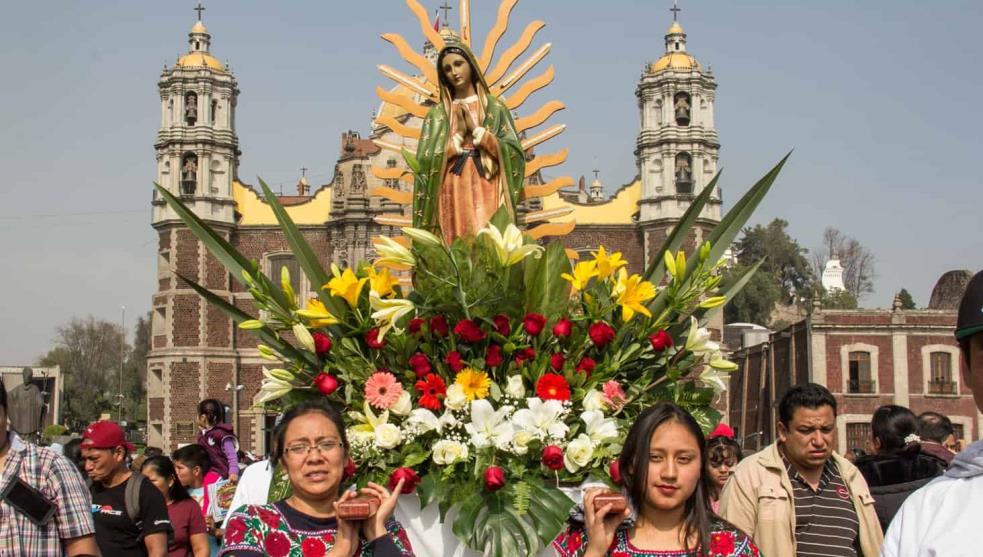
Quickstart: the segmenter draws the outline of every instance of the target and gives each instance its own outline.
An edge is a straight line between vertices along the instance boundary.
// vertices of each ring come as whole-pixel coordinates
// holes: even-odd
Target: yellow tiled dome
[[[676,70],[688,70],[699,69],[700,65],[693,56],[685,52],[673,52],[666,54],[651,65],[649,71],[655,73],[669,69]]]
[[[191,30],[191,33],[208,33],[208,31],[205,25],[200,21],[198,21],[193,27]]]
[[[188,68],[193,68],[206,67],[216,71],[225,72],[226,68],[224,64],[214,57],[206,53],[200,52],[193,52],[185,55],[178,59],[177,66]]]

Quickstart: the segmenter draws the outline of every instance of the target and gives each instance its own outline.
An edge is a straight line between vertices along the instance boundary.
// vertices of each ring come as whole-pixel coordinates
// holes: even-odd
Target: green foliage
[[[905,310],[909,310],[916,309],[917,306],[910,293],[904,288],[902,288],[897,295],[901,305],[901,309]]]
[[[859,306],[857,300],[849,290],[835,289],[826,292],[823,288],[821,302],[822,307],[826,309],[855,309]]]
[[[768,326],[771,318],[771,314],[782,295],[779,285],[779,280],[770,272],[759,270],[750,279],[741,291],[731,298],[724,310],[726,323],[753,323]],[[725,282],[742,274],[748,267],[739,263],[725,275]]]
[[[68,433],[69,429],[63,425],[59,424],[52,424],[47,426],[43,429],[42,436],[46,443],[51,443],[54,437],[64,435]]]

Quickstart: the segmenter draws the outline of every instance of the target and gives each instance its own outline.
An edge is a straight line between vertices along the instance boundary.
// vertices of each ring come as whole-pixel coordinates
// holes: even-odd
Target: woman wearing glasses
[[[237,509],[229,519],[220,556],[250,556],[325,555],[329,557],[409,557],[413,555],[406,533],[400,524],[391,518],[403,482],[398,483],[392,493],[383,486],[370,482],[360,493],[380,499],[380,504],[375,514],[364,521],[353,522],[336,518],[337,504],[357,496],[355,491],[343,491],[344,468],[348,458],[348,444],[341,415],[332,405],[313,403],[303,403],[287,411],[275,433],[276,449],[272,458],[285,469],[291,485],[291,496],[263,507],[252,505]]]

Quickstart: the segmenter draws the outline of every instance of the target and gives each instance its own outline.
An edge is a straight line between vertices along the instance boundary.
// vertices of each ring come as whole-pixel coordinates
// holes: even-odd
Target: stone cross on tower
[[[200,22],[202,19],[202,12],[206,10],[206,8],[204,8],[200,2],[199,2],[197,6],[193,9],[197,12],[197,17]]]
[[[446,28],[449,27],[449,11],[454,8],[447,3],[445,0],[444,4],[438,8],[444,11],[442,27]]]
[[[674,7],[669,10],[673,13],[673,20],[676,21],[678,20],[678,14],[681,10],[678,6],[676,0],[674,0],[673,6]]]

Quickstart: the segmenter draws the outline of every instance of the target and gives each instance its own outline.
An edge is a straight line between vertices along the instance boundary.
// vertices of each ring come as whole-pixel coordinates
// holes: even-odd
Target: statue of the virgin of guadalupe
[[[440,101],[429,110],[423,123],[417,153],[420,169],[414,188],[413,225],[442,235],[448,244],[459,236],[472,235],[487,225],[493,214],[503,205],[515,221],[515,210],[523,186],[525,159],[511,114],[504,104],[491,93],[473,54],[465,44],[449,43],[440,52],[437,59]]]

